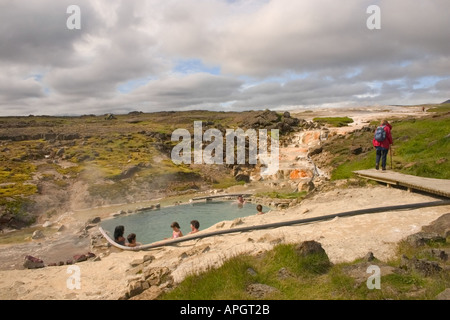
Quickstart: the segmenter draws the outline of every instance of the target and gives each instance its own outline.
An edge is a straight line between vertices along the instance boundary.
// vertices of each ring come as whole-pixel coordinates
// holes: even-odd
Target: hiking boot
[[[384,167],[383,166],[382,171],[386,171],[386,168]]]
[[[379,165],[376,165],[375,168],[377,170],[379,170]]]

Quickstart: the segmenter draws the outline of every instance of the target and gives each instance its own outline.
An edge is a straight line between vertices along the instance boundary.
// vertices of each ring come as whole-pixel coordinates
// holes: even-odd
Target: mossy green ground
[[[444,271],[431,277],[425,277],[413,271],[404,272],[400,271],[385,275],[380,275],[380,289],[368,286],[367,282],[374,283],[368,278],[373,274],[369,272],[363,282],[350,276],[344,270],[350,266],[362,264],[365,272],[367,263],[362,263],[361,258],[351,263],[331,264],[326,254],[319,254],[303,257],[299,257],[293,244],[279,244],[273,249],[259,256],[240,255],[225,261],[221,267],[198,274],[188,276],[173,290],[163,295],[160,300],[252,300],[256,299],[245,290],[251,284],[258,283],[270,286],[278,290],[263,298],[271,300],[413,300],[434,299],[439,293],[450,286],[450,272]],[[406,253],[410,256],[424,251],[423,247],[419,249],[410,247],[406,242],[401,242],[398,247],[397,257],[387,262],[375,260],[369,264],[374,265],[388,265],[398,268],[401,254]],[[450,248],[449,238],[446,243],[439,248]],[[279,275],[283,268],[284,276]]]
[[[206,177],[199,169],[184,165],[177,165],[168,160],[164,150],[171,150],[177,142],[170,141],[170,135],[176,129],[186,129],[193,132],[194,121],[202,121],[210,126],[232,128],[238,128],[243,113],[232,112],[190,111],[188,112],[163,112],[151,114],[143,114],[115,115],[113,120],[105,120],[105,116],[86,115],[79,117],[52,117],[44,116],[22,117],[6,117],[0,119],[0,134],[8,136],[17,128],[16,135],[23,136],[44,135],[50,133],[58,135],[80,134],[80,138],[76,139],[74,143],[41,139],[37,140],[7,141],[3,142],[0,154],[0,205],[10,213],[17,214],[25,209],[24,203],[29,202],[32,196],[38,195],[37,180],[32,179],[40,172],[42,181],[52,182],[58,187],[63,189],[69,187],[70,183],[79,178],[89,183],[89,190],[93,196],[97,196],[107,199],[113,199],[124,190],[128,190],[131,185],[142,183],[153,188],[166,188],[173,191],[183,191],[194,187],[191,182],[197,182]],[[217,188],[223,188],[242,183],[220,174],[210,183]],[[121,174],[129,167],[140,166],[139,174],[135,181],[121,179]],[[59,165],[60,158],[55,161],[54,154],[63,147],[64,162],[72,164],[68,166]],[[59,180],[52,171],[65,177]]]
[[[450,179],[450,139],[448,130],[450,121],[450,106],[438,108],[439,113],[423,119],[397,120],[390,121],[393,126],[392,133],[394,144],[392,148],[392,156],[389,152],[387,166],[398,172],[424,177],[443,179]],[[333,154],[331,165],[335,168],[332,173],[332,180],[348,179],[352,177],[355,170],[371,169],[375,167],[375,152],[372,144],[373,132],[358,132],[345,139],[335,140],[325,146],[326,150]],[[350,148],[360,146],[369,150],[358,155],[350,154]]]
[[[352,119],[348,117],[317,117],[312,120],[314,121],[323,124],[327,124],[333,127],[341,127],[346,126],[351,123],[353,123],[353,119]]]

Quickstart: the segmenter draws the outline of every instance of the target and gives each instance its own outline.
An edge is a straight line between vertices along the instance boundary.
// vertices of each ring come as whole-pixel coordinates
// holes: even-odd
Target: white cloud
[[[235,1],[215,0],[104,0],[50,1],[0,0],[0,115],[29,114],[106,113],[140,109],[144,111],[173,110],[192,108],[260,109],[307,105],[336,104],[389,104],[439,102],[449,99],[448,80],[450,76],[450,42],[448,38],[450,27],[448,0],[419,0],[412,4],[407,0],[348,0],[344,1],[326,0],[239,0]],[[367,30],[367,7],[375,3],[381,7],[381,30]],[[81,9],[81,30],[66,29],[67,7],[76,3]]]

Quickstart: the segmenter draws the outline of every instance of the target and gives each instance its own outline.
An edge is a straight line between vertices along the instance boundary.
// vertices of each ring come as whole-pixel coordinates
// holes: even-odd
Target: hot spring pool
[[[179,223],[183,235],[187,235],[191,231],[190,226],[190,221],[195,220],[199,220],[201,231],[221,221],[232,220],[241,217],[251,216],[257,214],[256,204],[250,203],[245,203],[240,209],[235,202],[227,201],[211,201],[209,202],[200,202],[176,206],[164,207],[158,210],[151,210],[124,216],[120,216],[100,222],[101,227],[113,238],[115,226],[123,225],[125,229],[124,235],[125,239],[129,233],[134,233],[137,235],[136,239],[143,244],[148,244],[156,242],[172,236],[171,223],[175,221]],[[263,206],[263,212],[268,212],[270,208]]]

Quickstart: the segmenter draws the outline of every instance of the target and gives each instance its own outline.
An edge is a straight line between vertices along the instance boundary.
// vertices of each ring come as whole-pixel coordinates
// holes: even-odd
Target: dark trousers
[[[376,166],[378,167],[381,159],[381,165],[384,170],[386,168],[387,156],[389,149],[386,149],[382,147],[376,147]]]

